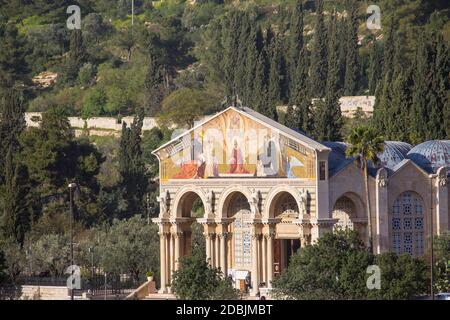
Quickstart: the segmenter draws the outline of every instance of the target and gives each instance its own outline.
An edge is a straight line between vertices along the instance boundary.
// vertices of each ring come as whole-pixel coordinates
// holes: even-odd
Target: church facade
[[[413,147],[406,143],[386,141],[384,152],[379,155],[380,165],[372,165],[369,171],[368,197],[366,197],[364,178],[355,160],[346,158],[345,153],[346,145],[341,142],[318,142],[296,131],[290,129],[248,108],[231,107],[206,120],[152,152],[160,159],[160,215],[152,221],[160,226],[161,292],[167,292],[173,273],[178,267],[179,258],[190,254],[192,246],[192,223],[201,223],[206,243],[206,255],[210,264],[232,278],[236,288],[243,290],[247,281],[251,281],[251,295],[270,289],[272,280],[287,267],[290,256],[301,247],[312,243],[326,232],[331,232],[336,228],[348,228],[356,230],[363,241],[367,242],[368,226],[367,202],[371,209],[371,224],[374,251],[378,253],[389,251],[419,256],[424,254],[429,244],[431,232],[438,235],[449,229],[450,190],[449,185],[450,141],[432,141]],[[193,215],[195,203],[200,203],[204,209],[201,217]]]

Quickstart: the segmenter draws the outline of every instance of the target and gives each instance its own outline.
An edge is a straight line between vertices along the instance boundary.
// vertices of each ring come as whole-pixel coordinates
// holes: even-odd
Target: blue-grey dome
[[[379,160],[379,165],[380,165],[391,170],[398,164],[402,161],[407,158],[407,154],[413,147],[409,144],[404,142],[396,141],[384,141],[384,148],[383,152],[377,155]]]
[[[332,176],[339,171],[349,163],[355,160],[352,158],[346,158],[346,151],[347,147],[346,143],[342,142],[331,142],[327,141],[325,142],[320,142],[332,150],[329,155],[328,162],[329,175]]]
[[[445,166],[450,167],[450,140],[431,140],[418,145],[413,148],[408,152],[407,157],[413,161],[418,165],[429,172],[436,172],[438,168]]]

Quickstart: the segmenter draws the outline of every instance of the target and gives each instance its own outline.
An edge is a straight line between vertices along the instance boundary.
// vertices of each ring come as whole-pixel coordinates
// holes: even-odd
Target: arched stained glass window
[[[353,230],[354,226],[352,220],[353,217],[355,217],[355,207],[353,201],[345,196],[341,196],[336,203],[333,209],[332,215],[333,219],[337,219],[339,221],[335,224],[335,228],[346,230]]]
[[[237,194],[233,200],[231,207],[231,212],[234,217],[233,230],[234,254],[235,267],[239,267],[244,268],[251,267],[252,260],[251,259],[251,225],[246,222],[250,219],[251,215],[250,207],[247,198],[241,194]]]
[[[424,215],[423,202],[420,196],[413,192],[405,192],[398,197],[393,204],[391,218],[391,247],[392,251],[398,254],[407,253],[413,256],[421,256],[424,252]]]

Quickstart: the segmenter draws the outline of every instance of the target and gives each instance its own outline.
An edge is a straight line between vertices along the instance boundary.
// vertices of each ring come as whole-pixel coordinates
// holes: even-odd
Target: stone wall
[[[121,131],[122,127],[122,122],[126,122],[128,126],[133,122],[133,117],[123,117],[120,123],[117,118],[111,117],[98,117],[94,118],[86,119],[87,127],[90,129],[94,129],[109,131]],[[29,112],[25,114],[25,119],[28,126],[33,127],[37,127],[39,124],[37,120],[42,117],[40,112]],[[81,118],[77,117],[69,117],[70,124],[73,128],[80,129],[84,128],[85,124],[85,120]],[[143,131],[151,130],[151,129],[157,126],[156,118],[149,117],[145,117],[143,124]]]
[[[24,285],[20,288],[22,288],[22,294],[21,299],[24,300],[69,300],[69,292],[67,287],[47,286]]]

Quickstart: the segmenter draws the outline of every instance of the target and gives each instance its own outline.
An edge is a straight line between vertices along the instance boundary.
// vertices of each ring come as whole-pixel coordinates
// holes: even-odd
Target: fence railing
[[[128,294],[138,287],[147,280],[143,277],[136,279],[134,277],[118,274],[108,273],[106,274],[97,274],[81,277],[81,289],[74,289],[74,295],[81,296],[83,292],[88,292],[93,296],[101,297],[106,296],[116,296],[121,297]],[[21,295],[21,289],[23,285],[40,286],[48,286],[67,287],[67,277],[49,277],[23,276],[15,280],[14,285],[10,284],[6,285],[0,285],[0,300],[12,300],[19,299]]]

